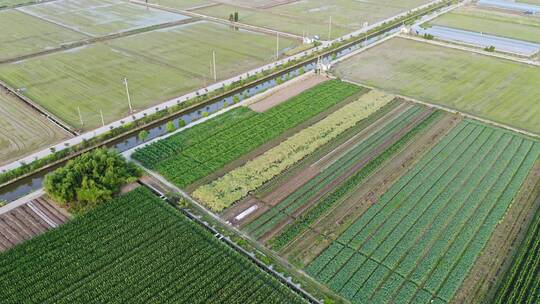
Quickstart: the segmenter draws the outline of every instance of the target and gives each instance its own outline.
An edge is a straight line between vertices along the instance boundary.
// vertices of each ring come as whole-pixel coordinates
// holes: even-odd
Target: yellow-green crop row
[[[346,105],[319,122],[297,133],[274,148],[269,150],[260,156],[240,167],[231,171],[221,178],[209,184],[200,187],[194,191],[193,195],[213,211],[219,212],[246,196],[249,192],[255,190],[269,180],[280,174],[299,161],[346,130],[367,117],[391,101],[395,97],[376,91],[371,91],[357,100]]]

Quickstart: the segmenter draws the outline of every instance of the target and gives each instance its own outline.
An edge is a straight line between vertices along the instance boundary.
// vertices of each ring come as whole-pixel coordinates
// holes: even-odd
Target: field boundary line
[[[540,135],[526,130],[514,127],[509,126],[489,119],[480,117],[457,109],[441,105],[424,101],[407,96],[398,94],[381,88],[375,87],[359,82],[346,79],[342,79],[343,81],[368,88],[377,90],[388,93],[412,102],[432,107],[443,110],[450,113],[459,114],[465,117],[493,126],[505,129],[509,131],[515,132],[526,136],[534,138],[536,140],[540,140]]]
[[[181,20],[163,23],[121,32],[110,34],[103,36],[92,36],[82,40],[66,43],[54,48],[20,56],[6,59],[0,60],[0,64],[13,63],[37,57],[44,56],[69,50],[105,41],[127,37],[144,33],[181,25],[193,23],[200,20],[196,18],[189,18]],[[58,0],[51,0],[56,1]]]
[[[29,1],[24,3],[9,5],[0,6],[0,11],[5,10],[20,8],[22,7],[29,6],[37,5],[49,2],[59,1],[57,0],[40,0],[39,2],[37,1]]]
[[[278,272],[258,259],[253,252],[249,252],[226,236],[222,234],[212,226],[188,210],[174,205],[172,206],[186,215],[193,221],[197,223],[214,234],[220,242],[221,240],[234,250],[238,252],[254,262],[256,266],[269,274],[281,283],[292,289],[303,298],[311,302],[311,303],[322,304],[319,300],[314,298],[310,293],[306,291],[300,286],[293,283],[290,277],[286,278],[283,274]],[[143,167],[144,171],[161,183],[179,194],[185,199],[199,208],[207,215],[208,215],[222,225],[235,233],[256,243],[253,239],[239,230],[226,223],[222,218],[208,210],[201,204],[184,191],[171,183],[164,178],[158,173]],[[166,199],[165,194],[150,185],[139,180],[141,184],[148,188],[153,192],[159,195],[162,199]],[[284,261],[280,258],[282,262]]]
[[[267,34],[278,34],[281,36],[290,38],[298,40],[303,40],[304,37],[294,34],[280,31],[269,28],[258,26],[251,25],[239,22],[235,22],[194,12],[189,10],[173,8],[154,3],[146,3],[140,0],[128,0],[128,2],[134,4],[152,8],[173,13],[185,15],[197,18],[201,18],[205,20],[231,26],[242,28]]]
[[[404,34],[399,34],[399,37],[402,38],[416,41],[429,44],[463,51],[476,53],[478,54],[496,58],[503,59],[514,62],[519,63],[540,67],[540,63],[531,59],[526,59],[515,56],[507,55],[501,53],[484,51],[484,50],[476,48],[471,44],[460,44],[438,40],[430,40],[412,36]]]

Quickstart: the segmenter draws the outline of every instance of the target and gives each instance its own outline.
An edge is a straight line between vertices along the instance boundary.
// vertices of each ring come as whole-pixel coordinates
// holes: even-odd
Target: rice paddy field
[[[0,255],[0,272],[2,276],[0,294],[3,303],[33,302],[38,303],[102,303],[106,302],[155,303],[305,303],[302,299],[272,277],[260,269],[248,259],[224,244],[208,231],[162,201],[145,188],[139,188],[127,194],[104,204],[72,220],[60,227],[35,238]]]
[[[540,86],[536,85],[540,80],[540,68],[523,64],[464,51],[455,50],[401,38],[395,38],[339,63],[334,69],[336,75],[345,79],[382,89],[389,92],[448,107],[503,124],[540,134],[540,125],[537,120],[540,115]]]
[[[212,5],[217,4],[210,0],[184,0],[180,1],[174,0],[149,0],[148,2],[152,4],[155,4],[164,6],[169,7],[173,7],[179,9],[189,9],[196,8],[208,5]]]
[[[540,18],[533,16],[528,16],[507,11],[490,9],[469,5],[452,11],[437,18],[429,23],[435,25],[444,26],[499,36],[533,42],[540,42]]]
[[[182,15],[154,9],[147,9],[143,6],[132,4],[126,1],[116,0],[57,0],[36,5],[27,6],[17,9],[23,12],[74,31],[93,37],[106,35],[169,22],[187,19],[188,17]]]
[[[3,90],[0,90],[0,165],[13,161],[26,155],[36,150],[46,148],[50,145],[55,144],[65,139],[69,138],[69,134],[42,116],[37,114],[34,110]]]
[[[86,36],[80,33],[74,31],[32,16],[20,11],[12,9],[8,9],[0,11],[0,23],[5,24],[9,24],[9,26],[3,27],[0,33],[0,60],[4,60],[34,53],[58,47],[63,44],[84,39]]]
[[[230,14],[239,11],[239,21],[248,24],[270,28],[299,35],[305,34],[310,36],[317,35],[322,39],[335,38],[361,28],[365,22],[372,24],[429,2],[425,0],[417,0],[397,1],[393,0],[375,1],[351,1],[341,0],[335,1],[321,0],[287,1],[283,5],[276,1],[257,1],[251,4],[244,1],[229,1],[225,4],[199,9],[195,12],[228,20]],[[332,30],[329,34],[330,16],[332,16]]]
[[[123,79],[127,76],[133,107],[138,110],[144,109],[210,83],[212,51],[216,52],[217,75],[220,80],[275,60],[275,37],[242,30],[238,31],[223,25],[201,21],[116,39],[8,64],[0,65],[0,78],[14,88],[24,88],[24,94],[73,127],[84,130],[90,130],[101,125],[100,108],[103,112],[106,124],[128,115],[129,111]],[[293,48],[298,44],[295,40],[281,39],[280,45],[283,51]],[[80,123],[77,110],[80,106],[84,124]]]
[[[8,7],[25,4],[29,4],[34,2],[36,1],[30,0],[0,0],[0,8],[7,7]]]

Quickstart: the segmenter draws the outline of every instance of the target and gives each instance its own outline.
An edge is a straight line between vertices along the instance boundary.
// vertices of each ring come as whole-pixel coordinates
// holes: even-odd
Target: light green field
[[[243,8],[227,5],[214,6],[197,10],[195,12],[225,19],[236,10],[239,14],[240,22],[274,29],[299,35],[305,34],[318,35],[323,39],[329,39],[329,20],[332,15],[332,38],[336,38],[349,32],[362,28],[365,21],[371,24],[388,18],[413,8],[429,2],[425,0],[407,0],[403,1],[389,0],[377,1],[373,0],[365,1],[356,1],[338,0],[334,1],[324,0],[305,0],[265,9]],[[228,1],[240,5],[244,4],[243,1]]]
[[[527,16],[510,12],[491,10],[473,6],[467,6],[443,15],[429,23],[431,24],[467,30],[511,38],[534,42],[540,42],[540,18],[532,16]]]
[[[27,106],[4,91],[0,91],[0,165],[13,161],[26,155],[38,149],[43,149],[64,139],[68,138],[68,134],[43,117],[37,114]]]
[[[3,60],[33,53],[57,47],[64,43],[76,41],[85,38],[85,36],[76,32],[72,31],[12,9],[0,11],[0,24],[4,25],[0,31],[0,60]]]
[[[156,4],[170,7],[174,7],[180,9],[189,9],[198,7],[206,5],[213,4],[213,1],[209,0],[155,0],[149,0],[148,2],[152,4]]]
[[[186,19],[188,17],[181,15],[154,9],[147,9],[143,6],[132,4],[126,1],[116,0],[59,0],[51,2],[19,8],[24,12],[91,36],[99,36],[151,26],[157,24]]]
[[[25,4],[35,2],[32,0],[0,0],[0,8],[5,7],[9,7],[17,5]]]
[[[540,68],[468,52],[455,50],[400,38],[395,38],[342,62],[336,66],[335,71],[339,77],[432,103],[439,104],[501,123],[540,134],[540,72]]]
[[[57,116],[74,127],[86,130],[93,129],[101,124],[99,109],[103,111],[107,123],[128,115],[128,108],[123,81],[124,77],[128,77],[133,106],[139,110],[144,109],[202,86],[210,79],[212,51],[216,51],[217,74],[219,79],[224,79],[272,61],[275,54],[275,37],[246,31],[235,31],[226,26],[207,22],[193,23],[113,40],[106,43],[98,43],[80,48],[30,59],[11,64],[0,66],[0,78],[15,88],[26,88],[25,94]],[[280,45],[284,50],[294,46],[296,42],[281,38]],[[77,112],[79,105],[85,124],[81,126]]]

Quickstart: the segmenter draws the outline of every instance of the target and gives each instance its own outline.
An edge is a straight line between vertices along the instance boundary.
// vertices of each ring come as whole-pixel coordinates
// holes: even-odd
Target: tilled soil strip
[[[398,153],[361,184],[357,186],[357,190],[347,195],[342,201],[320,218],[281,251],[285,257],[295,259],[300,258],[304,265],[308,263],[332,242],[372,205],[376,203],[379,197],[385,193],[395,181],[399,178],[443,137],[460,121],[460,117],[453,115],[446,115],[431,128],[409,143],[402,151]]]
[[[302,165],[303,168],[299,171],[293,173],[290,177],[278,182],[278,186],[269,191],[261,198],[256,194],[250,196],[225,212],[224,216],[226,220],[239,226],[245,225],[257,218],[276,205],[318,174],[320,173],[320,166],[314,166],[312,165],[321,159],[309,161],[307,165]],[[338,158],[342,156],[343,150],[348,150],[348,147],[353,146],[366,139],[371,134],[381,129],[401,113],[407,111],[412,105],[405,103],[400,103],[387,113],[370,124],[344,143],[331,151],[326,155],[334,155]],[[249,208],[254,204],[258,204],[259,208],[254,212],[240,221],[235,221],[234,217],[238,214]],[[282,175],[287,174],[285,171]]]
[[[332,190],[336,189],[358,171],[362,169],[367,164],[374,159],[402,137],[427,118],[430,114],[434,112],[434,108],[428,108],[419,115],[404,128],[395,133],[381,144],[375,148],[361,160],[343,174],[321,189],[316,195],[309,199],[307,203],[297,209],[291,214],[289,215],[271,230],[264,234],[259,240],[261,243],[265,243],[274,236],[278,234],[283,228],[293,222],[307,210],[317,203],[327,194]]]
[[[322,158],[312,164],[297,174],[294,178],[283,183],[272,191],[272,192],[264,196],[263,201],[268,202],[272,206],[276,205],[293,193],[316,175],[322,172],[322,169],[327,167],[328,163],[339,159],[347,153],[351,149],[368,138],[373,134],[385,127],[388,123],[397,117],[402,113],[407,111],[412,106],[404,104],[400,104],[400,105],[361,131],[346,142],[326,155],[324,159]]]
[[[519,250],[519,246],[526,235],[528,228],[536,213],[536,211],[540,206],[540,159],[538,159],[535,164],[503,219],[497,226],[481,254],[469,272],[469,274],[462,283],[451,303],[463,303],[468,301],[479,302],[483,299],[489,299],[496,292],[495,288],[497,280],[501,280],[506,272],[512,265],[514,254]]]

